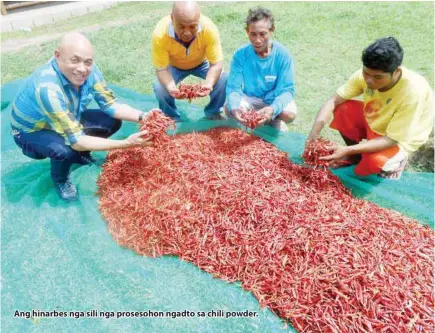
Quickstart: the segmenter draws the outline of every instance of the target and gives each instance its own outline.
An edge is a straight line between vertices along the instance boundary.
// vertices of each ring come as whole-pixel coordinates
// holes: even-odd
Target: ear
[[[60,58],[60,53],[58,49],[56,49],[54,53],[55,58],[58,59]]]
[[[270,29],[271,32],[273,33],[275,29],[275,28],[274,24]]]

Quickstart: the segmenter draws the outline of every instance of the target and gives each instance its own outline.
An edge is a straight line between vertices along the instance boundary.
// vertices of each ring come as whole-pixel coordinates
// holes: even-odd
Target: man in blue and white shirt
[[[292,122],[298,113],[294,99],[295,90],[293,73],[294,69],[293,61],[287,49],[281,44],[271,39],[275,28],[272,13],[267,9],[260,7],[250,10],[246,22],[246,30],[250,43],[241,47],[235,52],[232,61],[226,89],[227,101],[225,110],[227,115],[234,118],[244,124],[242,113],[251,110],[263,114],[263,119],[260,124],[268,124],[283,131],[288,131],[286,123]]]
[[[146,132],[135,133],[123,140],[107,139],[121,127],[121,120],[138,121],[142,120],[143,112],[123,104],[118,103],[114,94],[106,85],[102,74],[93,61],[94,56],[93,47],[86,37],[78,33],[68,33],[62,38],[53,58],[34,72],[25,82],[12,104],[12,132],[16,143],[26,156],[36,159],[51,158],[51,175],[60,197],[67,201],[77,200],[77,191],[69,178],[71,164],[88,164],[93,162],[90,151],[112,150],[151,144],[151,138],[143,138]],[[99,110],[88,110],[87,106],[94,98],[99,106]]]

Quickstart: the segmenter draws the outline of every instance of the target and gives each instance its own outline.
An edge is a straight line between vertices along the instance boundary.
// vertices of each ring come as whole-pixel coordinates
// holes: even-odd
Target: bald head
[[[93,52],[93,47],[89,40],[82,34],[77,32],[71,32],[66,34],[61,38],[58,46],[58,50],[62,52],[62,51],[71,49],[87,49]]]
[[[177,19],[199,19],[200,13],[200,9],[198,3],[195,1],[176,1],[173,6],[172,13],[173,17]]]
[[[94,54],[93,47],[89,40],[82,34],[77,32],[70,32],[63,36],[60,41],[58,47],[55,51],[55,58],[59,68],[63,75],[76,87],[81,86],[87,79],[92,69]]]
[[[171,16],[173,25],[176,33],[179,38],[184,42],[188,42],[193,39],[196,35],[198,30],[200,15],[200,9],[198,3],[194,1],[182,1],[178,2],[174,2]]]

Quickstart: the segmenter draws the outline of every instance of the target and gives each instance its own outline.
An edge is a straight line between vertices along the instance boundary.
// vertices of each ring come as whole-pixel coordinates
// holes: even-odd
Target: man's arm
[[[166,67],[163,69],[156,69],[156,72],[157,78],[160,83],[168,92],[172,97],[176,98],[180,94],[179,90],[176,86],[176,84],[171,74]]]
[[[396,141],[386,136],[376,138],[355,145],[349,146],[338,146],[334,148],[334,153],[330,155],[318,158],[321,160],[332,161],[332,162],[340,160],[347,156],[365,153],[371,153],[379,151],[384,150],[397,145],[397,141]]]
[[[239,109],[243,94],[242,88],[244,80],[243,65],[242,66],[243,56],[240,50],[235,53],[231,62],[231,65],[226,87],[227,105],[228,110],[234,115],[233,111]]]
[[[152,36],[152,59],[153,65],[156,71],[156,75],[159,82],[168,92],[171,96],[175,98],[179,95],[179,91],[176,87],[176,84],[171,74],[168,69],[170,62],[169,53],[167,49],[168,45],[165,44],[165,40],[160,34],[155,31]]]
[[[266,95],[264,99],[268,99],[268,94],[273,94],[273,101],[270,106],[272,109],[272,113],[269,118],[276,118],[284,109],[294,98],[295,91],[294,78],[294,64],[290,54],[286,53],[281,55],[281,57],[276,56],[276,60],[280,60],[279,62],[277,61],[275,66],[280,66],[276,69],[277,75],[277,80],[275,89]],[[270,114],[270,110],[266,110],[266,115]]]
[[[117,104],[115,107],[115,112],[113,117],[117,119],[135,122],[139,122],[139,117],[145,113],[126,104]]]
[[[198,96],[203,97],[204,97],[210,94],[213,89],[214,86],[219,79],[223,69],[223,61],[221,61],[211,65],[207,73],[206,79],[204,84],[202,84],[202,92],[198,93]]]
[[[66,107],[64,92],[60,90],[60,87],[54,86],[50,89],[37,89],[36,94],[39,107],[44,112],[52,127],[57,133],[64,135],[66,143],[70,145],[72,149],[79,151],[95,151],[102,150],[121,149],[135,146],[146,145],[150,145],[152,137],[142,137],[147,135],[147,131],[132,134],[126,140],[117,140],[107,139],[85,135],[82,126],[75,117]],[[106,109],[110,109],[114,105],[106,105]],[[99,103],[103,103],[103,98],[101,98]]]
[[[131,147],[142,146],[148,146],[152,144],[152,137],[142,137],[147,135],[147,131],[142,131],[131,135],[127,138],[123,140],[116,140],[84,135],[79,136],[74,144],[71,145],[71,148],[77,151],[103,151],[115,149],[123,149]]]
[[[318,136],[325,125],[330,122],[335,108],[344,102],[362,94],[366,86],[364,80],[361,69],[360,69],[354,73],[345,84],[340,87],[335,94],[326,101],[322,107],[317,115],[315,120],[311,131],[307,141],[314,141]]]
[[[220,77],[223,69],[223,61],[219,61],[219,62],[212,64],[208,70],[205,82],[206,83],[202,86],[204,87],[206,86],[211,88],[212,89]]]
[[[325,102],[316,116],[312,129],[309,136],[307,140],[312,141],[316,140],[321,131],[325,125],[331,121],[334,109],[339,105],[347,100],[343,98],[336,93]]]

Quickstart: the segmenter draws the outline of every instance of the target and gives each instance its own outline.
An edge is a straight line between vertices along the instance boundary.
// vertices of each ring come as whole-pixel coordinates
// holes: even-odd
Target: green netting
[[[2,86],[1,140],[2,174],[1,198],[2,218],[1,251],[2,255],[2,294],[1,325],[5,332],[208,332],[275,332],[294,331],[290,328],[283,329],[283,322],[267,309],[261,309],[256,299],[237,284],[228,284],[175,257],[150,258],[142,257],[117,245],[108,232],[106,224],[99,213],[96,193],[96,181],[101,170],[95,166],[84,166],[74,169],[72,177],[80,192],[80,201],[68,204],[58,199],[49,176],[49,160],[35,161],[24,156],[16,146],[10,134],[10,103],[22,81],[18,81]],[[381,180],[376,177],[358,178],[353,172],[353,167],[348,167],[334,171],[355,194],[385,207],[392,208],[433,227],[433,173],[405,173],[401,181]],[[26,319],[14,317],[14,311],[90,311],[94,309],[100,311],[184,311],[195,311],[195,317],[185,318],[79,318],[56,318]],[[294,133],[280,133],[271,128],[263,128],[254,133],[289,153],[293,161],[300,163],[305,137]],[[238,127],[234,121],[204,121],[202,111],[197,107],[180,102],[185,122],[178,126],[176,133],[205,130],[218,126]],[[120,99],[135,107],[146,110],[157,106],[156,98],[113,86],[112,87]],[[248,310],[258,312],[258,317],[227,319],[196,316],[196,312],[213,310],[236,311]],[[115,137],[124,137],[136,130],[136,125],[126,123]],[[107,153],[98,153],[101,158]]]

